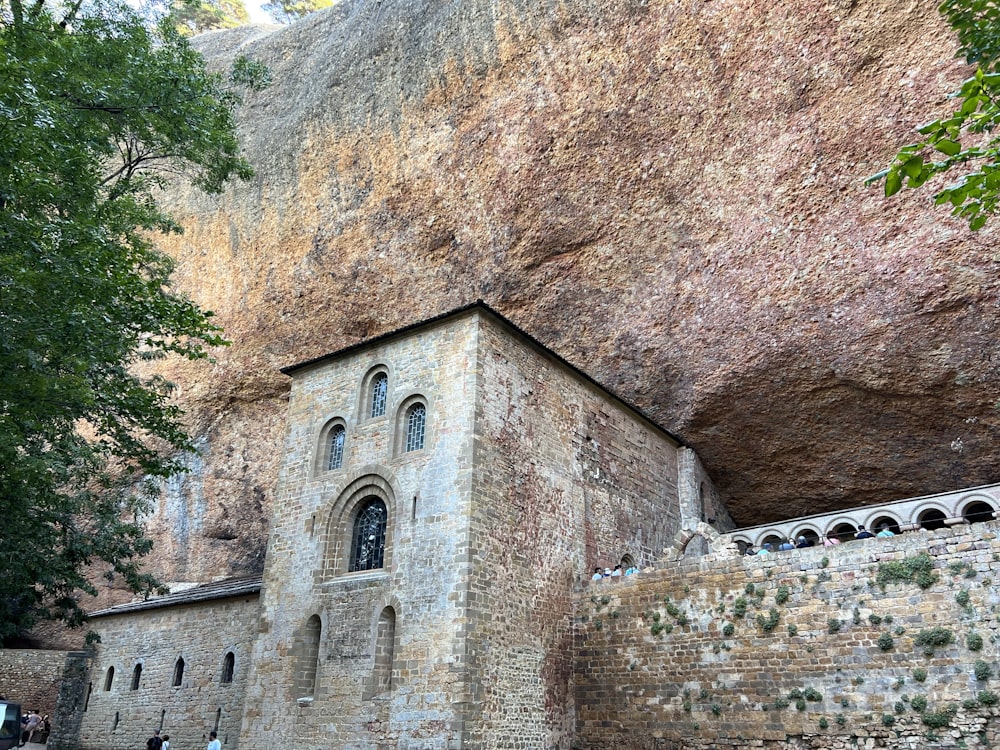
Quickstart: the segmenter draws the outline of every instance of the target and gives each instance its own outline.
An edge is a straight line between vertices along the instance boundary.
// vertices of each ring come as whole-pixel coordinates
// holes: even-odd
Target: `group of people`
[[[161,738],[159,728],[153,734],[146,742],[146,746],[147,750],[169,750],[170,744],[169,735],[164,734]],[[221,750],[221,742],[217,739],[217,731],[213,730],[209,733],[210,741],[207,746],[206,750]]]
[[[37,710],[33,710],[21,717],[21,735],[19,747],[23,746],[28,743],[43,743],[47,740],[51,727],[48,715],[40,715]]]
[[[623,565],[619,564],[613,569],[607,568],[595,567],[591,580],[600,580],[604,578],[615,577],[620,577],[624,575],[632,575],[639,572],[638,568],[634,565],[623,569]]]
[[[767,542],[759,549],[754,549],[752,544],[748,544],[744,553],[747,556],[772,554],[776,551],[785,551],[816,546],[819,540],[815,540],[800,534],[793,543],[790,538],[784,538],[778,543],[776,549],[773,543]],[[854,535],[854,539],[879,538],[891,537],[895,535],[886,523],[882,523],[877,533],[873,533],[866,529],[864,525],[859,525],[858,530]],[[841,539],[832,530],[822,541],[823,546],[829,547],[841,544]]]

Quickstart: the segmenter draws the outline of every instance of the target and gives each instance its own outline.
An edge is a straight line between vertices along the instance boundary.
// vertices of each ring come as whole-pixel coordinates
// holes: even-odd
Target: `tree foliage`
[[[274,2],[261,5],[262,10],[268,13],[275,22],[281,24],[288,24],[318,10],[330,7],[334,4],[334,0],[277,0]]]
[[[243,0],[174,0],[171,7],[173,21],[180,33],[192,35],[213,30],[235,28],[250,22],[250,17]]]
[[[997,210],[1000,199],[1000,139],[992,134],[1000,119],[1000,10],[994,0],[945,0],[939,9],[959,35],[960,53],[977,70],[950,97],[958,104],[950,116],[930,122],[918,128],[919,140],[900,149],[889,167],[867,179],[868,184],[884,180],[885,196],[892,196],[904,187],[919,188],[934,176],[950,172],[958,173],[958,180],[935,193],[936,205],[951,205],[952,214],[967,220],[973,230],[979,230]]]
[[[172,262],[153,245],[156,233],[180,231],[175,222],[158,207],[153,194],[168,179],[186,178],[207,191],[219,191],[230,177],[248,178],[253,172],[239,151],[233,118],[241,87],[263,85],[267,72],[247,60],[239,61],[230,80],[207,71],[203,60],[168,20],[151,30],[126,3],[52,7],[43,0],[0,0],[0,439],[0,544],[4,573],[0,578],[0,639],[22,631],[42,617],[78,625],[85,620],[80,594],[95,592],[91,576],[120,577],[133,591],[147,592],[158,584],[141,569],[141,558],[152,548],[142,526],[157,481],[181,469],[177,456],[191,447],[164,379],[136,375],[135,363],[171,355],[197,359],[223,341],[209,314],[169,287]]]

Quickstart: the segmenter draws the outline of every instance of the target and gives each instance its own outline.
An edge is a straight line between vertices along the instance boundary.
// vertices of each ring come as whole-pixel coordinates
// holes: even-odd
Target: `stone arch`
[[[960,513],[967,523],[973,523],[993,520],[996,516],[996,508],[991,500],[983,496],[973,495],[962,499],[962,503]]]
[[[758,533],[757,548],[763,548],[765,544],[771,544],[773,548],[772,551],[776,551],[778,546],[786,535],[781,531],[775,528],[769,528]]]
[[[220,684],[231,684],[235,676],[235,653],[233,649],[228,649],[224,655],[220,671]]]
[[[693,528],[683,528],[678,531],[672,543],[664,551],[664,557],[669,560],[677,560],[685,556],[690,557],[706,555],[712,552],[713,548],[717,547],[720,535],[713,527],[704,522],[700,522]]]
[[[424,392],[413,391],[406,394],[401,400],[395,412],[391,442],[393,455],[397,457],[421,451],[426,452],[432,444],[433,426],[432,401]],[[422,431],[422,437],[419,448],[408,447],[408,429],[411,412],[423,406]]]
[[[916,522],[919,527],[928,530],[934,530],[947,527],[948,512],[937,504],[920,505],[916,510]]]
[[[858,529],[857,523],[854,518],[847,516],[841,516],[832,520],[828,523],[826,536],[832,534],[842,542],[854,539]]]
[[[349,436],[347,428],[347,422],[342,416],[334,416],[324,423],[317,437],[315,455],[313,466],[313,476],[319,476],[330,471],[337,471],[343,469],[345,465],[349,443]]]
[[[386,511],[386,525],[381,570],[391,569],[391,562],[395,523],[397,515],[395,482],[382,475],[383,469],[377,469],[380,473],[368,472],[356,478],[345,487],[331,505],[325,524],[324,556],[323,575],[327,578],[349,573],[355,521],[359,512],[371,499],[377,499],[384,503]]]
[[[376,616],[373,621],[371,634],[372,652],[372,670],[366,683],[363,698],[368,699],[389,693],[396,685],[397,675],[395,664],[398,654],[400,625],[399,620],[400,610],[398,601],[392,598],[375,611]]]
[[[291,651],[293,658],[294,671],[292,680],[293,695],[296,699],[313,698],[316,692],[320,651],[323,627],[322,620],[318,614],[313,614],[308,618],[295,635]]]
[[[791,537],[793,543],[797,544],[800,537],[803,537],[810,542],[812,546],[822,546],[822,541],[819,531],[814,527],[810,525],[797,528]]]
[[[873,533],[877,533],[881,529],[884,524],[893,534],[897,534],[901,533],[901,524],[894,514],[879,510],[874,513],[866,519],[866,528]]]
[[[375,419],[381,419],[392,413],[391,406],[391,392],[393,380],[392,368],[387,362],[379,361],[370,367],[363,378],[358,393],[357,415],[359,423]],[[373,415],[373,403],[376,399],[375,389],[377,382],[384,376],[386,380],[386,389],[381,414]]]

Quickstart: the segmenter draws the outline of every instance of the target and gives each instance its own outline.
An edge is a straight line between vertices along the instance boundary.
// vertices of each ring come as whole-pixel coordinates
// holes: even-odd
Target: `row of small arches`
[[[936,507],[926,507],[917,511],[912,521],[906,522],[895,514],[885,511],[879,511],[873,514],[871,519],[866,525],[873,533],[884,527],[895,534],[918,529],[933,530],[949,526],[956,519],[950,519],[943,509]],[[816,545],[823,545],[823,538],[835,538],[841,542],[853,540],[860,527],[849,521],[835,519],[825,531],[805,522],[788,537],[794,540],[802,537]],[[975,523],[994,520],[996,509],[988,502],[978,499],[969,502],[962,508],[960,522]],[[784,536],[774,531],[764,533],[758,541],[736,534],[734,539],[743,551],[750,543],[759,546],[770,543],[776,550]]]
[[[233,682],[235,670],[235,654],[230,650],[224,657],[219,680],[220,684],[228,684]],[[182,685],[186,664],[181,656],[175,662],[171,680],[171,686],[178,687]],[[129,691],[136,691],[140,689],[143,667],[143,663],[136,663],[133,668],[131,676]],[[114,666],[109,666],[106,672],[103,687],[103,692],[111,692],[116,675]]]

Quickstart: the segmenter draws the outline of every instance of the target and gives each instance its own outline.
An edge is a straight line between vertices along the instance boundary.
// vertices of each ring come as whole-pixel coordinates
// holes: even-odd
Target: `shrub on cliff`
[[[242,59],[230,81],[206,70],[203,60],[167,20],[152,29],[125,3],[66,4],[0,0],[0,104],[4,125],[0,129],[0,501],[5,512],[0,537],[6,561],[0,583],[0,638],[9,637],[44,617],[77,625],[85,620],[80,595],[95,592],[88,575],[119,577],[135,592],[149,592],[157,583],[141,571],[140,560],[152,547],[141,525],[156,481],[181,470],[176,456],[191,447],[165,380],[136,373],[137,362],[173,355],[197,360],[206,356],[206,348],[224,343],[209,314],[170,288],[171,260],[154,247],[155,233],[179,231],[176,223],[156,205],[155,194],[168,177],[186,179],[208,191],[219,191],[230,177],[248,178],[253,171],[240,154],[232,115],[240,100],[232,85],[262,85],[266,71]]]

